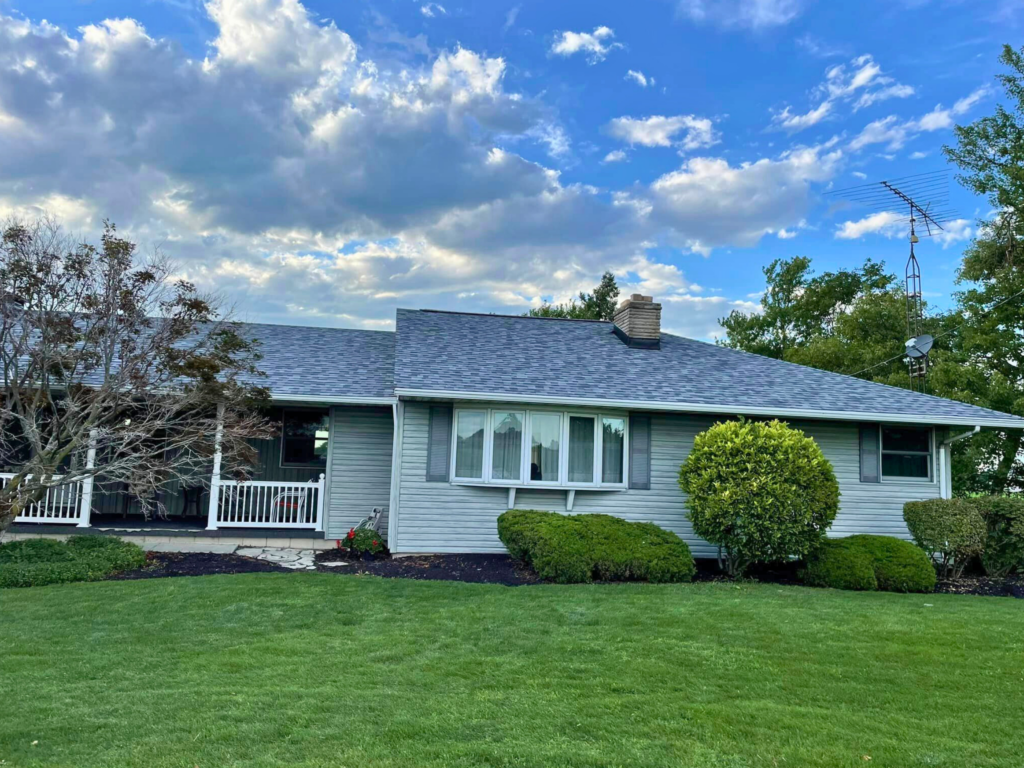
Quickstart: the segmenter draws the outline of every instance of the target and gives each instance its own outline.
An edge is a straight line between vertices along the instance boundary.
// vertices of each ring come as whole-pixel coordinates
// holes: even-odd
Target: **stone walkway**
[[[275,563],[285,568],[296,570],[315,570],[314,556],[317,550],[274,547],[236,547],[235,545],[218,543],[202,544],[189,542],[180,544],[168,543],[156,543],[143,547],[147,550],[157,552],[172,552],[234,554]],[[323,563],[327,567],[343,567],[349,564],[344,562]]]

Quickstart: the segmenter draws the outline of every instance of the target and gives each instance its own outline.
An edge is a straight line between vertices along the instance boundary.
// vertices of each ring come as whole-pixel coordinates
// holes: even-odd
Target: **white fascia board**
[[[302,403],[336,405],[394,405],[397,401],[397,397],[386,398],[382,397],[355,397],[328,395],[300,395],[278,394],[271,393],[271,401],[275,403]]]
[[[808,419],[933,425],[975,425],[991,428],[1024,429],[1024,419],[1009,418],[1005,419],[978,417],[950,417],[903,414],[739,406],[723,404],[719,405],[582,398],[573,398],[495,393],[484,393],[396,388],[395,393],[400,398],[413,398],[569,405],[655,411],[780,417],[790,419]]]

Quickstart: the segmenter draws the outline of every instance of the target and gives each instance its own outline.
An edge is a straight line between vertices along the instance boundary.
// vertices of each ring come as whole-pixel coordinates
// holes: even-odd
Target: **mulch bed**
[[[940,580],[937,585],[936,593],[964,594],[999,597],[1012,597],[1024,600],[1024,577],[1018,576],[999,579],[982,576],[964,576],[957,580]]]
[[[147,554],[147,564],[143,568],[109,576],[110,580],[125,580],[221,574],[234,574],[260,572],[286,572],[290,570],[269,562],[231,554],[151,552]]]
[[[384,577],[522,586],[542,583],[533,571],[507,555],[495,554],[450,554],[394,558],[387,556],[370,559],[353,558],[346,551],[333,549],[318,552],[315,558],[318,572],[370,575]],[[147,565],[143,568],[110,576],[110,580],[124,580],[220,574],[263,573],[282,573],[291,571],[271,562],[230,554],[198,553],[152,553],[147,554]],[[957,580],[940,580],[935,592],[1024,599],[1024,575],[998,579],[974,575],[967,575]],[[799,585],[798,564],[778,564],[751,568],[746,578],[753,581],[783,585]],[[719,571],[715,560],[697,560],[696,582],[728,582],[732,580]],[[344,566],[329,566],[325,563],[346,562]]]
[[[387,557],[370,560],[351,558],[344,550],[325,550],[317,553],[315,560],[321,572],[327,571],[344,574],[363,574],[383,577],[499,584],[507,586],[518,586],[541,583],[533,571],[506,555],[494,554],[456,554],[406,557]],[[345,566],[332,567],[321,565],[330,562],[347,562]]]

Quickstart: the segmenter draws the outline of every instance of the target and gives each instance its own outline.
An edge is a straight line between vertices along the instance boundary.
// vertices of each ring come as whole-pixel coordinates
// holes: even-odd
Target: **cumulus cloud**
[[[622,150],[615,150],[606,154],[602,162],[605,163],[614,163],[626,161],[628,157],[626,152]]]
[[[552,293],[567,296],[590,287],[608,265],[618,265],[633,283],[664,287],[668,295],[697,292],[676,269],[649,256],[653,245],[676,245],[704,254],[717,247],[753,245],[767,233],[791,232],[810,206],[810,184],[829,180],[840,164],[834,148],[814,147],[743,165],[712,157],[694,158],[652,183],[611,191],[563,181],[558,171],[522,157],[514,148],[533,143],[557,157],[571,151],[571,136],[542,98],[508,90],[505,60],[466,49],[411,50],[402,68],[370,59],[343,29],[315,18],[296,0],[212,0],[206,7],[215,32],[205,59],[191,59],[175,41],[154,37],[132,20],[98,21],[77,31],[0,16],[0,143],[0,210],[28,216],[47,209],[89,237],[107,216],[142,244],[160,244],[188,279],[222,292],[240,307],[245,319],[388,328],[395,306],[451,306],[482,311],[531,306]],[[627,143],[695,150],[718,140],[708,119],[680,116],[621,123]]]
[[[677,7],[680,14],[696,22],[710,22],[726,28],[747,28],[755,31],[787,24],[792,21],[802,12],[804,3],[800,0],[679,0]]]
[[[624,79],[631,80],[641,87],[644,88],[655,85],[655,78],[645,76],[641,71],[635,70],[628,70]]]
[[[432,18],[438,15],[447,15],[447,10],[442,6],[436,3],[426,3],[420,7],[421,14],[426,17]]]
[[[604,60],[608,53],[623,46],[619,43],[611,41],[614,36],[613,30],[606,26],[598,26],[590,33],[584,32],[562,31],[551,46],[550,50],[552,54],[564,57],[572,56],[578,53],[583,53],[590,64],[595,64]]]
[[[652,116],[644,118],[620,117],[609,122],[605,129],[609,135],[629,144],[650,147],[664,147],[677,146],[683,150],[693,150],[711,146],[718,143],[719,139],[711,120],[690,115],[678,115],[674,116]]]
[[[793,114],[789,106],[773,115],[773,125],[789,132],[797,132],[817,124],[823,120],[832,112],[832,102],[825,101],[815,108],[804,114]]]

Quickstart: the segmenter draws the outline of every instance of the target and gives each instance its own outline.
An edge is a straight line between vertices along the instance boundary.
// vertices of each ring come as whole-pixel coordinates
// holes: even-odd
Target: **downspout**
[[[982,426],[978,425],[971,430],[945,439],[940,445],[939,455],[942,468],[942,486],[940,489],[940,496],[943,498],[951,498],[952,494],[951,461],[951,454],[950,447],[953,442],[972,437],[980,432]]]
[[[393,428],[393,446],[391,468],[391,477],[388,519],[387,544],[390,551],[395,552],[398,546],[397,536],[400,492],[401,465],[401,422],[404,415],[404,408],[402,403],[396,399],[392,406]]]

